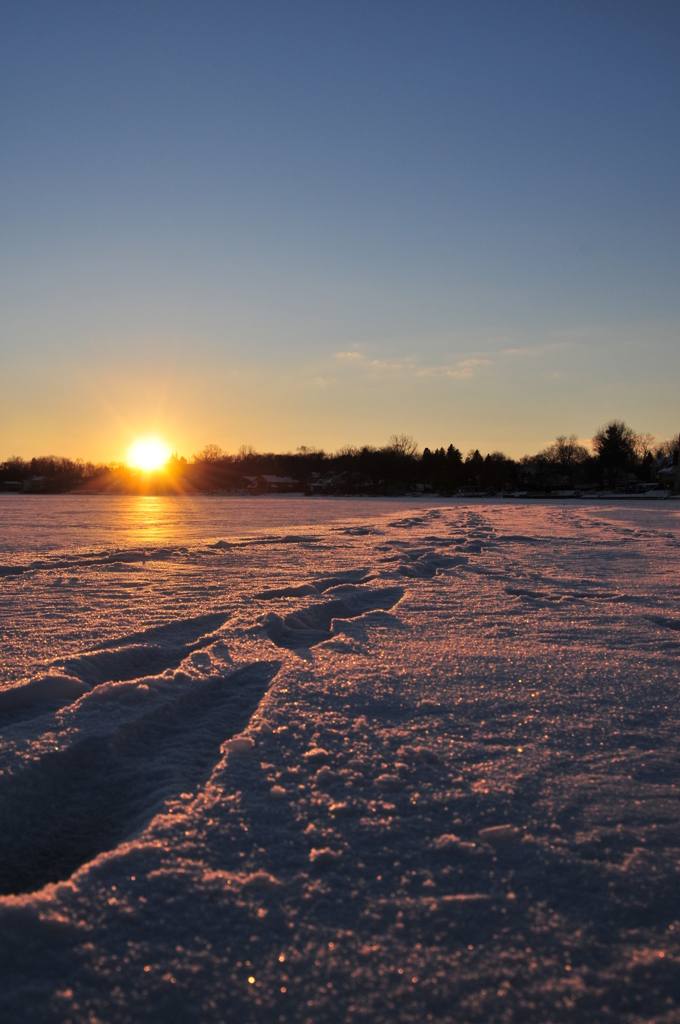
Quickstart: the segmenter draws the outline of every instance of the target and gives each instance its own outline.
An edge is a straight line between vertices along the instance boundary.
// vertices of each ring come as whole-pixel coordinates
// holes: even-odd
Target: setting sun
[[[128,465],[149,472],[160,468],[168,459],[170,455],[170,447],[162,441],[156,438],[147,438],[134,441],[128,453]]]

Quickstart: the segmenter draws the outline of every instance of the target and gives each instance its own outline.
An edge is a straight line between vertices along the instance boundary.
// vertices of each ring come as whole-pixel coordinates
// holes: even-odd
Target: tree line
[[[30,459],[12,458],[0,464],[0,486],[4,490],[23,490],[53,493],[72,491],[105,491],[115,493],[174,493],[294,491],[305,493],[394,495],[421,492],[451,495],[458,493],[492,493],[519,491],[536,494],[568,490],[632,490],[650,488],[663,477],[663,470],[679,462],[680,436],[660,443],[651,435],[636,433],[622,421],[614,419],[596,431],[589,448],[573,436],[561,436],[539,453],[516,460],[498,451],[483,455],[476,448],[465,455],[454,445],[420,451],[415,441],[407,435],[394,435],[384,447],[346,446],[332,454],[316,448],[300,447],[293,453],[261,453],[245,445],[233,456],[212,443],[188,460],[174,453],[163,468],[153,473],[142,473],[123,464],[106,465],[54,457]]]

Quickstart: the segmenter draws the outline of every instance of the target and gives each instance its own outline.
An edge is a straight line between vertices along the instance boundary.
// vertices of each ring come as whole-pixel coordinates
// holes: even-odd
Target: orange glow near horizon
[[[171,453],[170,447],[163,441],[155,437],[149,437],[143,439],[139,439],[132,444],[128,453],[127,461],[130,466],[148,472],[161,468],[167,461]]]

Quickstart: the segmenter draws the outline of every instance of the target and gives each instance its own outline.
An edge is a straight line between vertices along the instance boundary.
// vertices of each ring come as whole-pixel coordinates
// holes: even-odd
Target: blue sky
[[[680,6],[676,3],[251,3],[4,3],[0,9],[0,374],[0,457],[51,452],[105,459],[122,458],[133,439],[154,431],[187,456],[210,441],[234,451],[242,442],[266,449],[384,442],[394,432],[410,433],[422,444],[529,453],[563,432],[586,437],[612,415],[664,438],[679,429],[680,221]]]

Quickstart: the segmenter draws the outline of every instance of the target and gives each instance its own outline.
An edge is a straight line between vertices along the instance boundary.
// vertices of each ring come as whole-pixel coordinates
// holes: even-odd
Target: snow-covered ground
[[[7,1022],[417,1022],[680,1021],[680,505],[261,498],[158,499],[0,496],[0,1019]]]

